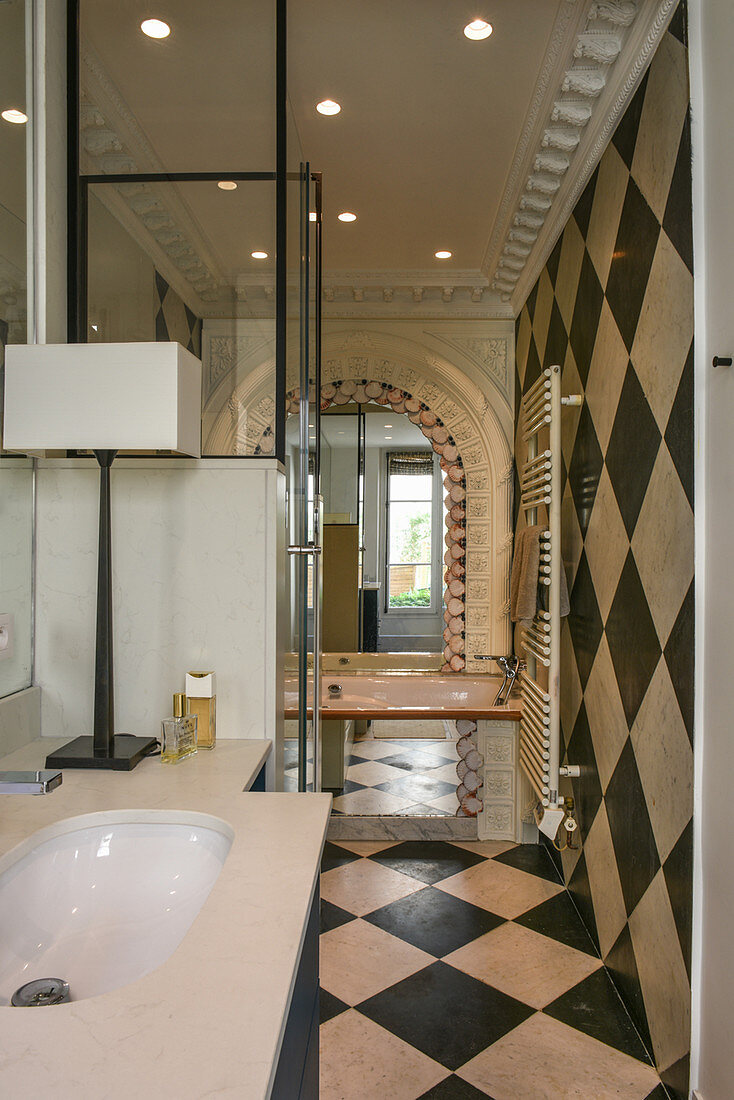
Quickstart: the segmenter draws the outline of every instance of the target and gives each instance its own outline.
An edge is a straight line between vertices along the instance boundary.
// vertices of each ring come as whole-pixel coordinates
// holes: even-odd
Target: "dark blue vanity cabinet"
[[[317,1100],[319,1093],[319,922],[320,892],[317,884],[310,912],[290,1008],[287,1021],[270,1100]]]
[[[266,792],[266,764],[263,764],[259,771],[253,780],[248,790],[252,792]]]

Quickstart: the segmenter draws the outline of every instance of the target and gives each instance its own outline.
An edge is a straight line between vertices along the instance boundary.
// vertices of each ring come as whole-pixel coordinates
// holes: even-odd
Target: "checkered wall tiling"
[[[156,310],[156,341],[176,341],[199,358],[202,353],[202,320],[191,311],[158,271],[155,272]]]
[[[584,393],[583,406],[563,410],[563,556],[571,591],[571,612],[562,629],[562,729],[568,761],[581,766],[582,776],[573,785],[583,844],[580,854],[564,854],[564,877],[671,1095],[687,1097],[690,1012],[693,768],[693,305],[690,131],[685,11],[679,7],[644,79],[517,320],[517,400],[547,365],[563,364],[563,393]]]

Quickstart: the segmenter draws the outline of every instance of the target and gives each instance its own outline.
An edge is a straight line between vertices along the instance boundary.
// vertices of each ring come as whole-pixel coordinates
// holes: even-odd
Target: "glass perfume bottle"
[[[215,673],[210,671],[192,671],[186,674],[186,692],[188,700],[188,711],[198,719],[197,736],[198,747],[204,749],[214,749],[216,742],[216,680]]]
[[[162,720],[162,740],[161,759],[162,763],[174,764],[197,752],[197,717],[187,713],[187,701],[185,693],[174,693],[173,698],[173,716]]]

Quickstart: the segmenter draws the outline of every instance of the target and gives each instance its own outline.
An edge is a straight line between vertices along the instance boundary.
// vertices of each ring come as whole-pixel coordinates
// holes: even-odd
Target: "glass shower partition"
[[[313,178],[308,164],[302,162],[297,173],[289,173],[290,203],[298,202],[298,217],[289,219],[298,232],[298,262],[296,280],[298,299],[297,341],[288,341],[293,361],[289,366],[288,410],[291,415],[286,429],[287,459],[289,478],[289,526],[288,553],[290,558],[292,649],[295,655],[297,683],[297,749],[295,757],[298,791],[318,791],[321,787],[320,743],[321,739],[320,699],[321,618],[322,598],[321,540],[322,516],[320,485],[320,320],[319,316],[320,250],[320,181]]]
[[[306,162],[289,100],[287,56],[288,1],[223,0],[216,21],[196,6],[177,9],[168,36],[154,41],[142,34],[137,9],[127,0],[69,0],[78,16],[78,37],[72,44],[69,92],[70,169],[78,184],[70,189],[69,220],[70,257],[69,340],[95,342],[178,341],[203,360],[202,456],[276,461],[285,466],[288,486],[287,542],[305,549],[276,562],[279,576],[285,575],[290,620],[282,638],[280,615],[277,648],[296,652],[298,699],[285,707],[285,715],[296,714],[295,761],[299,790],[318,790],[318,697],[311,680],[318,678],[320,617],[319,521],[320,181]],[[290,786],[282,760],[283,668],[267,669],[275,696],[276,786]]]

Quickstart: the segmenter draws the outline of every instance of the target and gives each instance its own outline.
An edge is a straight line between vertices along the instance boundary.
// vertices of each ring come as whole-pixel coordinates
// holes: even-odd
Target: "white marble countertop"
[[[0,855],[33,832],[68,817],[106,810],[135,809],[192,810],[220,817],[232,826],[235,836],[228,858],[201,912],[173,955],[152,973],[118,990],[77,1002],[30,1010],[0,1007],[0,1096],[44,1095],[59,1100],[110,1100],[154,1097],[199,1100],[215,1096],[262,1100],[270,1093],[329,818],[331,795],[244,793],[271,750],[270,741],[230,740],[173,767],[162,766],[157,758],[144,761],[131,773],[66,770],[60,787],[47,796],[0,796]],[[0,770],[42,768],[45,754],[62,742],[44,738],[0,759]]]

